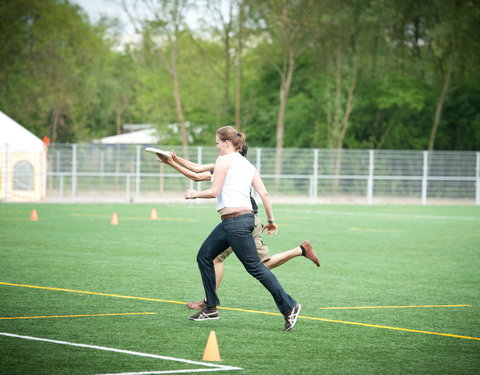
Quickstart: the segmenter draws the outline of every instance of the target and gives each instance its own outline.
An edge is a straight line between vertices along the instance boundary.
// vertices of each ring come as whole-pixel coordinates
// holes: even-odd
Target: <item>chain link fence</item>
[[[283,149],[278,154],[274,148],[250,148],[247,157],[259,170],[274,202],[286,203],[421,204],[461,204],[480,205],[480,152],[468,152],[377,150]],[[188,188],[203,189],[207,187],[207,182],[199,183],[190,181],[165,164],[158,162],[155,156],[143,150],[149,145],[55,144],[49,146],[43,157],[33,156],[26,152],[20,155],[8,152],[8,147],[0,148],[0,185],[2,202],[23,201],[71,202],[183,202],[183,189]],[[197,163],[213,163],[217,155],[216,147],[190,147],[187,155],[182,155]],[[174,149],[181,155],[182,148],[162,145],[163,149]]]

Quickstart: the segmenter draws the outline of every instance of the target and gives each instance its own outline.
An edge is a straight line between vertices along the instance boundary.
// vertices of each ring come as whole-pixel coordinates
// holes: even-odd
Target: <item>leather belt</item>
[[[221,215],[221,220],[224,221],[224,220],[232,218],[238,216],[246,214],[253,214],[253,211],[251,210],[242,210],[240,211],[239,211],[223,215]]]

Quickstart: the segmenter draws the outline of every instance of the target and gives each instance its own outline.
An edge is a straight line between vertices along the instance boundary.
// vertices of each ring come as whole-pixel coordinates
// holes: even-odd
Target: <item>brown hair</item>
[[[236,151],[241,151],[243,146],[244,145],[246,141],[246,137],[244,133],[238,132],[234,127],[230,126],[225,126],[219,129],[218,129],[216,133],[221,141],[230,141],[234,147]]]

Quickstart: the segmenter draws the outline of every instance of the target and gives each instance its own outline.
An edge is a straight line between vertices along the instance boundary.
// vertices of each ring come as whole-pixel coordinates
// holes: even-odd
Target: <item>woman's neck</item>
[[[232,150],[227,150],[222,153],[221,154],[221,155],[225,155],[237,152],[238,151]]]

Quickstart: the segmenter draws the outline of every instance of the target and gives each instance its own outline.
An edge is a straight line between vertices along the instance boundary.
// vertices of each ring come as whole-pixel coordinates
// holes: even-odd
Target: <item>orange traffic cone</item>
[[[152,220],[158,220],[158,218],[156,208],[152,208],[150,216],[151,221]]]
[[[114,213],[112,214],[111,225],[117,225],[119,224],[118,220],[118,216],[117,213]]]
[[[31,213],[30,220],[33,221],[38,221],[38,217],[37,210],[35,209],[33,209]]]
[[[202,360],[207,361],[221,361],[220,355],[217,342],[215,331],[210,331],[209,337],[206,345]]]

